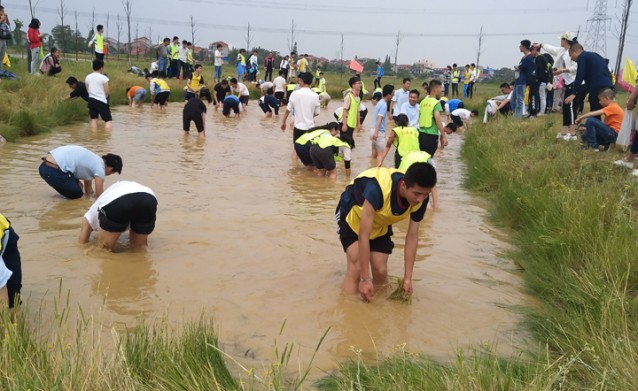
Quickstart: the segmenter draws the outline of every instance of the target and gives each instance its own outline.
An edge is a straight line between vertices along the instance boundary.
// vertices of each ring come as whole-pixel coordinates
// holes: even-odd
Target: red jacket
[[[28,30],[28,37],[29,45],[30,49],[37,48],[41,46],[41,38],[40,40],[39,34],[40,34],[38,29],[30,28]]]

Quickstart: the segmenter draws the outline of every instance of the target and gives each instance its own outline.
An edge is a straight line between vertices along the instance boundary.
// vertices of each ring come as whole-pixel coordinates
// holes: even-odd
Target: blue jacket
[[[583,92],[585,89],[590,93],[594,93],[604,88],[612,88],[612,81],[610,72],[606,61],[603,57],[596,53],[592,52],[583,51],[579,56],[577,60],[578,67],[575,81],[573,85],[577,88],[579,92]],[[585,81],[585,86],[580,85]]]

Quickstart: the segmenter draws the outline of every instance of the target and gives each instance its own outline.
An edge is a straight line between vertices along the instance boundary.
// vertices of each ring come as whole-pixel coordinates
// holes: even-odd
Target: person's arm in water
[[[365,200],[363,204],[359,231],[358,236],[358,245],[359,267],[360,274],[359,291],[364,301],[370,301],[374,293],[373,283],[370,274],[370,236],[372,231],[375,212],[374,208],[368,200]]]
[[[393,144],[393,142],[395,138],[395,132],[391,129],[389,129],[387,133],[387,139],[386,146],[380,158],[380,162],[378,166],[378,167],[382,167],[383,163]]]
[[[93,230],[87,219],[84,216],[82,219],[82,224],[79,236],[78,241],[81,244],[88,243],[91,233]]]
[[[283,117],[281,128],[282,132],[285,132],[286,128],[287,119],[290,113],[290,111],[287,107]]]
[[[448,143],[445,131],[444,132],[444,127],[441,120],[441,115],[439,111],[435,111],[434,114],[435,122],[439,130],[440,134],[440,139],[441,149],[442,149],[448,146]]]
[[[413,270],[418,246],[419,222],[416,222],[410,219],[405,241],[404,256],[404,277],[403,288],[405,294],[412,294],[412,284]]]
[[[130,107],[134,107],[133,101],[133,97],[127,94],[128,98],[129,104]]]

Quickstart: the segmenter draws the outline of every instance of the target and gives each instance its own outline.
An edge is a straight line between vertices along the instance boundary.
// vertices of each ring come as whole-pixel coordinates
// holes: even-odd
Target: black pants
[[[452,83],[452,96],[456,96],[457,97],[459,96],[458,87],[458,83]]]
[[[419,131],[419,149],[428,153],[433,157],[435,153],[438,148],[439,140],[439,136],[425,133]]]
[[[377,88],[381,88],[381,77],[379,77],[374,79],[374,86],[375,90]]]
[[[102,53],[95,52],[95,58],[96,60],[100,60],[103,61],[104,59],[104,54]]]
[[[265,72],[264,80],[267,81],[272,81],[272,77],[273,69],[271,68],[267,68]]]
[[[468,94],[469,98],[471,98],[473,97],[473,93],[475,82],[470,82],[469,85],[468,90]]]
[[[577,117],[577,103],[576,99],[569,104],[563,103],[562,107],[563,119],[563,126],[570,126],[574,124]],[[567,97],[574,93],[574,87],[573,83],[564,86],[564,96]]]
[[[7,268],[13,273],[6,284],[9,298],[9,308],[13,308],[16,303],[17,298],[17,304],[21,303],[19,297],[22,285],[21,257],[18,248],[18,243],[19,237],[12,227],[9,227],[8,232],[9,238],[3,253],[3,259]]]
[[[528,85],[530,89],[529,98],[529,109],[528,111],[530,116],[536,116],[540,108],[539,82],[535,81],[531,81]]]

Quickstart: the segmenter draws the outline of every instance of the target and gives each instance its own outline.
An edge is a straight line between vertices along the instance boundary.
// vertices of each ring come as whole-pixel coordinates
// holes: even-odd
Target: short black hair
[[[273,95],[274,93],[274,91],[272,87],[271,87],[267,89],[266,94],[267,95]]]
[[[194,67],[194,69],[202,68],[202,65],[200,64],[195,64]]]
[[[234,77],[230,79],[230,83],[235,84],[238,82],[236,78],[234,78]]]
[[[96,71],[103,68],[104,66],[104,61],[98,59],[94,59],[92,63],[92,68],[95,72]]]
[[[447,124],[446,124],[445,128],[447,128],[451,130],[453,132],[457,132],[455,131],[459,128],[458,127],[455,123],[451,122]]]
[[[434,88],[432,87],[440,86],[442,85],[441,81],[440,81],[436,79],[432,79],[429,84],[429,88]]]
[[[224,79],[221,81],[221,85],[228,85],[228,80]]]
[[[409,120],[406,114],[401,113],[396,117],[396,121],[395,122],[397,126],[405,127],[408,126],[409,122]]]
[[[404,84],[408,81],[412,82],[411,81],[411,78],[407,78],[407,77],[403,79],[402,84]]]
[[[78,82],[78,81],[75,77],[71,76],[67,78],[66,83],[67,84],[71,85],[72,84],[77,84]]]
[[[178,40],[180,39],[176,36],[174,36],[173,39],[173,41]]]
[[[393,85],[387,84],[383,86],[382,92],[382,96],[385,97],[393,93],[394,89],[395,89]]]
[[[470,112],[476,116],[480,115],[479,114],[478,110],[475,109]]]
[[[354,76],[350,78],[348,82],[349,86],[351,87],[356,83],[361,81],[362,80],[358,77]]]
[[[163,42],[170,42],[170,38],[166,37],[163,39]]]
[[[418,98],[420,96],[420,92],[416,89],[412,89],[409,93],[410,94],[416,94]]]
[[[425,188],[432,188],[436,186],[437,180],[437,175],[436,171],[432,165],[428,163],[424,162],[417,162],[410,165],[406,172],[404,176],[404,180],[406,187],[410,188],[416,185]]]
[[[97,32],[98,31],[103,30],[104,26],[100,24],[99,23],[96,27]]]
[[[520,42],[520,44],[528,50],[532,49],[531,48],[531,42],[529,40],[525,39]]]
[[[116,173],[121,174],[122,169],[123,165],[122,158],[118,155],[117,155],[110,153],[106,153],[108,154],[102,156],[103,161],[104,159],[105,166],[113,168],[113,172],[118,172]]]
[[[308,72],[303,72],[298,75],[298,79],[301,79],[306,85],[310,85],[314,79],[312,74]]]
[[[503,83],[499,86],[499,88],[503,88],[510,87],[510,84],[505,82]]]

